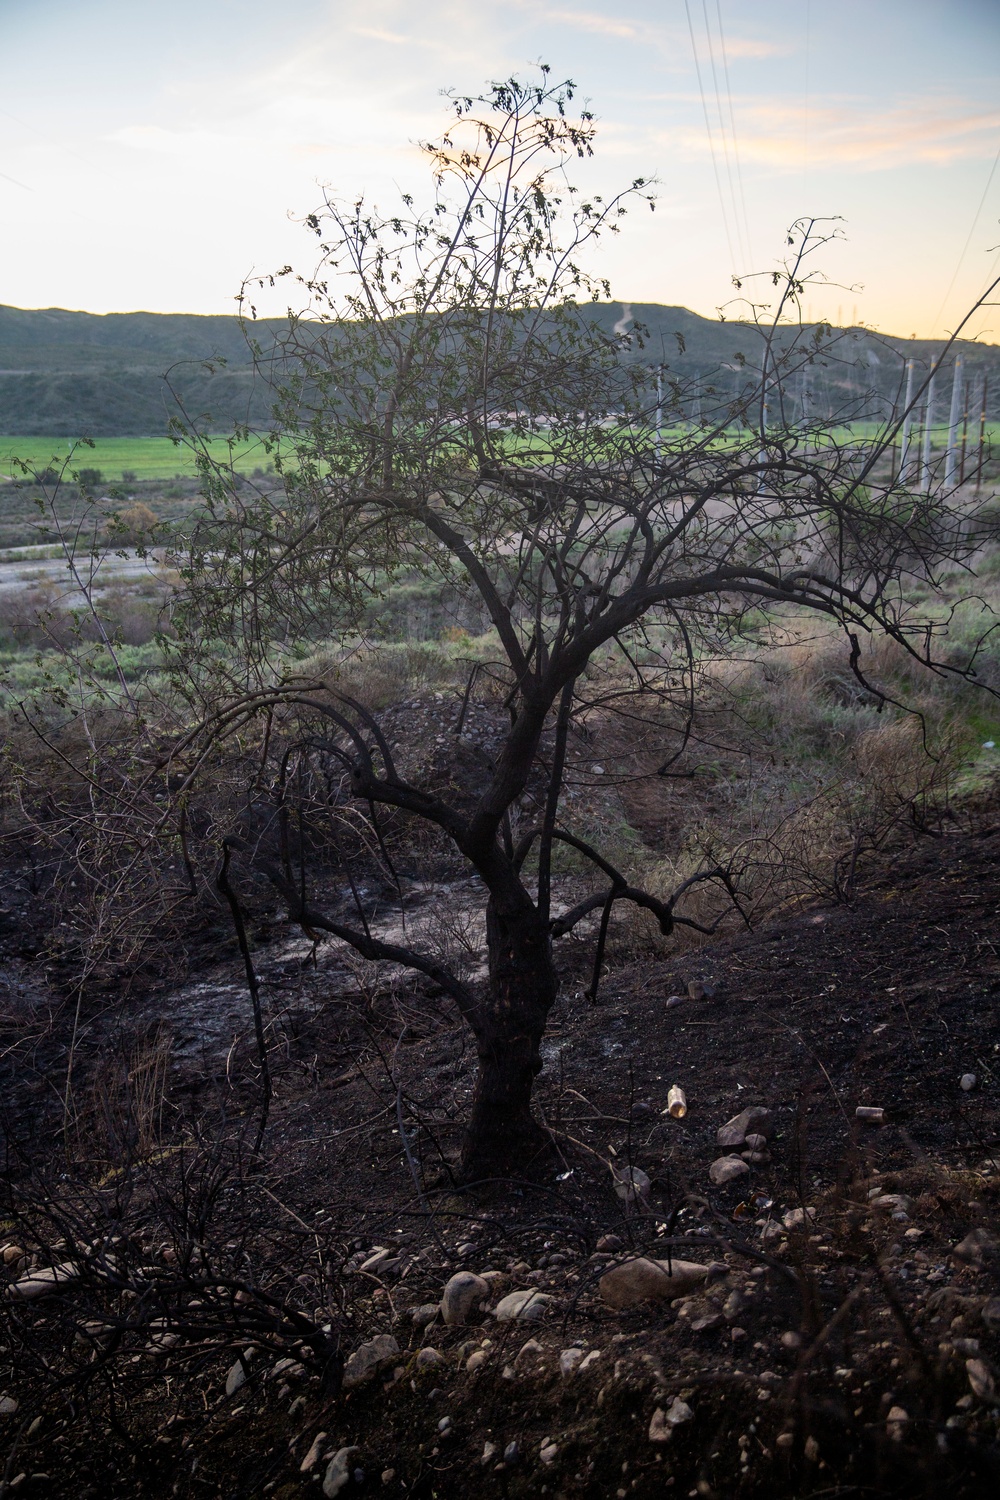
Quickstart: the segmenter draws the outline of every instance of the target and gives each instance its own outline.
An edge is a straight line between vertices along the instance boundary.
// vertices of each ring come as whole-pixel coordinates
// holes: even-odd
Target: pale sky
[[[106,311],[228,312],[244,274],[288,263],[310,270],[314,240],[295,221],[320,203],[320,183],[351,199],[360,191],[387,210],[400,190],[427,191],[415,141],[439,133],[445,119],[442,87],[476,93],[485,81],[547,60],[555,76],[572,77],[600,120],[597,155],[582,181],[589,190],[613,191],[640,174],[659,178],[657,212],[635,211],[618,240],[594,263],[621,300],[682,304],[709,316],[731,296],[731,273],[769,267],[781,252],[784,227],[799,214],[843,215],[846,242],[831,247],[823,263],[830,278],[848,286],[810,297],[811,316],[868,323],[887,332],[933,337],[952,327],[1000,265],[1000,2],[991,0],[627,0],[527,0],[403,3],[398,0],[0,0],[0,303]],[[978,316],[970,331],[1000,344],[1000,306]]]

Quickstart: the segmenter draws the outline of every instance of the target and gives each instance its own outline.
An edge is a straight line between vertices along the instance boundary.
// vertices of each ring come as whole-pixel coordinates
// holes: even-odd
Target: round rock
[[[741,1157],[734,1155],[728,1155],[716,1159],[711,1165],[709,1171],[709,1177],[712,1184],[716,1186],[724,1186],[749,1173],[750,1167]]]
[[[443,1291],[441,1302],[441,1312],[444,1323],[450,1326],[455,1326],[463,1324],[472,1310],[482,1302],[489,1294],[489,1284],[485,1279],[471,1272],[457,1272],[450,1278]]]
[[[509,1293],[496,1304],[495,1313],[496,1321],[540,1321],[554,1301],[551,1297],[534,1289],[526,1289]]]

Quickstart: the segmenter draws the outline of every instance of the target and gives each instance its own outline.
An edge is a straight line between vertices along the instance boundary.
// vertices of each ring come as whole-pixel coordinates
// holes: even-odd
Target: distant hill
[[[227,431],[238,421],[260,426],[268,422],[271,402],[266,386],[255,378],[240,325],[236,317],[136,312],[98,315],[55,308],[30,310],[0,305],[0,435],[95,437],[163,434],[177,409],[176,398],[212,431]],[[706,374],[734,364],[737,353],[754,362],[760,347],[760,335],[749,325],[706,319],[681,307],[616,303],[595,305],[591,310],[596,321],[608,329],[637,320],[648,329],[643,348],[634,347],[633,358],[654,364],[663,361],[680,375]],[[859,331],[858,355],[873,371],[883,370],[887,392],[898,380],[901,356],[913,356],[927,363],[942,348],[939,341],[888,339],[898,355],[886,357],[885,346]],[[990,408],[995,413],[1000,395],[1000,348],[968,343],[963,347],[968,377],[995,370]],[[265,320],[254,325],[255,334],[264,345],[282,329],[282,320]],[[676,335],[680,334],[686,347],[682,355]]]

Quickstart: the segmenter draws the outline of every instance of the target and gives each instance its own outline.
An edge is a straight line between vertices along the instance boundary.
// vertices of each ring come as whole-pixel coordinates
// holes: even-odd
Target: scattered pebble
[[[749,1173],[750,1167],[740,1156],[729,1155],[718,1158],[712,1162],[709,1171],[709,1178],[713,1185],[718,1186],[726,1185]]]
[[[640,1257],[611,1268],[601,1277],[599,1287],[602,1299],[616,1309],[628,1308],[647,1300],[669,1300],[686,1294],[702,1284],[708,1278],[708,1266],[675,1258],[670,1262]]]
[[[445,1324],[451,1326],[461,1325],[465,1322],[470,1312],[489,1295],[489,1283],[483,1278],[471,1272],[464,1271],[457,1273],[450,1278],[444,1289],[441,1300],[441,1314]]]
[[[344,1368],[342,1383],[344,1389],[350,1389],[369,1381],[385,1365],[399,1356],[400,1349],[396,1339],[392,1335],[382,1334],[363,1344],[349,1356]]]
[[[992,1401],[995,1396],[995,1383],[994,1376],[985,1362],[981,1358],[966,1359],[966,1370],[971,1390],[976,1397],[983,1400]]]
[[[299,1469],[301,1473],[309,1472],[318,1466],[322,1458],[323,1448],[327,1435],[326,1431],[321,1431],[315,1437],[310,1447],[300,1463]]]
[[[900,1406],[892,1405],[886,1417],[886,1431],[890,1441],[901,1442],[905,1434],[906,1424],[910,1421],[908,1412]]]
[[[330,1461],[323,1480],[322,1493],[326,1500],[331,1500],[339,1494],[352,1478],[351,1467],[351,1460],[360,1450],[357,1446],[342,1447]]]
[[[494,1314],[498,1322],[513,1321],[539,1321],[544,1317],[555,1299],[534,1289],[526,1289],[510,1293],[497,1303]]]

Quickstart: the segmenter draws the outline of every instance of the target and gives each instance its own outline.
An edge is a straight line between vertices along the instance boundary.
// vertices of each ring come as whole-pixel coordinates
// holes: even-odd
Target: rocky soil
[[[14,1047],[7,1117],[10,1174],[0,1384],[4,1494],[68,1496],[662,1496],[988,1496],[1000,1483],[1000,1030],[996,1017],[1000,835],[986,824],[978,834],[922,841],[868,871],[854,905],[799,912],[756,932],[665,961],[654,956],[613,964],[596,1006],[584,1000],[586,945],[566,945],[563,993],[552,1020],[537,1105],[555,1144],[553,1163],[468,1194],[450,1178],[473,1074],[470,1043],[448,1003],[421,984],[397,981],[284,930],[278,914],[258,932],[275,1090],[261,1163],[249,1158],[261,1098],[238,971],[228,954],[177,986],[161,981],[128,1017],[100,1006],[77,1017],[78,1045],[118,1036],[131,1065],[123,1075],[93,1074],[90,1175],[42,1146],[61,1121],[49,1071],[66,1041],[54,992],[9,936],[6,1047],[34,1025],[35,1048]],[[139,1111],[137,1036],[163,1057],[160,1125]],[[132,1131],[128,1168],[107,1169],[106,1133]],[[437,913],[447,893],[430,883],[421,911]]]

